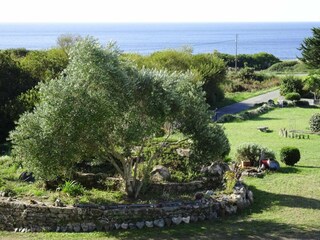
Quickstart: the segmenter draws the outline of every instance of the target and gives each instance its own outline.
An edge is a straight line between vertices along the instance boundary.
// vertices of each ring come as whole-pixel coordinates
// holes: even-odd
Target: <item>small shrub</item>
[[[225,114],[220,118],[219,118],[217,122],[219,123],[223,123],[235,121],[236,119],[240,119],[236,116],[238,115],[229,114]]]
[[[274,159],[275,157],[275,155],[273,151],[260,145],[252,143],[244,143],[239,146],[236,151],[236,159],[239,161],[250,161],[252,165],[258,165],[259,160],[262,152],[264,153],[264,157]]]
[[[235,185],[237,181],[236,174],[235,172],[231,171],[226,171],[224,175],[225,183],[225,192],[228,193],[232,193]]]
[[[310,130],[313,132],[320,132],[320,113],[316,113],[314,114],[313,114],[309,121]]]
[[[70,196],[74,196],[83,195],[85,190],[83,186],[80,184],[74,181],[66,181],[62,187],[61,186],[63,192]]]
[[[291,93],[289,93],[285,95],[285,99],[288,100],[293,101],[297,101],[301,99],[301,97],[299,93],[293,92]]]
[[[294,147],[283,147],[280,152],[280,160],[287,165],[292,166],[297,163],[300,159],[300,152],[298,148]]]
[[[291,76],[285,76],[281,81],[280,89],[280,93],[283,97],[284,96],[289,93],[296,92],[300,94],[304,93],[303,92],[303,84],[301,79],[297,77]]]

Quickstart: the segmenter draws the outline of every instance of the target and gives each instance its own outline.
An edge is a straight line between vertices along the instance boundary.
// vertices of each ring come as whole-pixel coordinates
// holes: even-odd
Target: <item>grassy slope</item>
[[[258,119],[239,123],[232,123],[224,124],[232,146],[232,155],[239,144],[243,142],[252,142],[261,144],[270,148],[279,153],[280,148],[287,145],[299,147],[302,157],[295,168],[283,166],[280,172],[269,174],[262,179],[256,178],[247,178],[245,181],[254,192],[255,202],[253,206],[240,214],[220,221],[199,223],[190,225],[184,225],[166,229],[147,229],[128,232],[95,233],[81,234],[44,233],[36,234],[17,234],[0,232],[0,239],[100,239],[104,238],[117,239],[234,239],[283,239],[287,238],[304,239],[320,239],[320,150],[319,146],[320,136],[311,136],[311,140],[286,139],[278,136],[279,128],[307,129],[308,121],[312,113],[320,111],[316,109],[291,109],[277,109],[262,116]],[[274,131],[270,133],[263,133],[256,130],[256,126],[267,126]]]

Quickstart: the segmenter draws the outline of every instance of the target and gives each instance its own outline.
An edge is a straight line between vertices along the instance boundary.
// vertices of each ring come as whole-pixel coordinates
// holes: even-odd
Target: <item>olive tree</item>
[[[70,63],[59,79],[40,84],[39,89],[40,101],[33,112],[25,113],[18,122],[16,130],[11,133],[11,139],[14,146],[13,153],[15,157],[22,160],[39,176],[45,178],[53,178],[57,176],[71,176],[74,166],[83,159],[91,159],[110,162],[124,180],[127,194],[131,197],[137,197],[143,184],[146,174],[141,174],[148,171],[153,161],[166,145],[166,141],[173,131],[168,131],[163,141],[153,153],[145,156],[144,146],[161,130],[165,123],[169,123],[193,141],[193,151],[199,155],[199,160],[203,156],[212,161],[229,153],[229,142],[220,126],[211,123],[210,118],[201,85],[193,79],[193,75],[189,73],[184,74],[142,69],[138,70],[128,62],[121,60],[119,50],[113,45],[104,48],[95,40],[90,37],[78,42],[70,51]]]

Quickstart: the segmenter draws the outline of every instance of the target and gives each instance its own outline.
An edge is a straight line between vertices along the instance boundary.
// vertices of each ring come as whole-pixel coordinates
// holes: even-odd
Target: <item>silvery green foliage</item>
[[[201,84],[194,80],[194,76],[190,73],[171,73],[146,69],[138,70],[133,66],[119,58],[120,52],[113,44],[104,48],[95,40],[90,37],[76,43],[70,51],[70,63],[59,79],[40,84],[40,101],[33,113],[25,113],[18,122],[16,130],[11,133],[11,139],[14,146],[13,152],[16,157],[21,159],[39,176],[45,178],[53,178],[57,176],[67,176],[72,173],[74,164],[84,159],[92,159],[111,162],[125,180],[131,180],[134,149],[153,137],[163,126],[165,122],[174,122],[182,133],[194,140],[194,149],[199,155],[211,160],[229,153],[229,143],[221,127],[217,125],[210,125],[210,116],[207,109]],[[134,179],[139,177],[135,174]]]

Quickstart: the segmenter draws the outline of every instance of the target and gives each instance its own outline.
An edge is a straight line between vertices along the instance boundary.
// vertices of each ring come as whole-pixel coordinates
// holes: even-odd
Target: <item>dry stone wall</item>
[[[162,227],[181,224],[188,224],[194,222],[206,220],[211,220],[229,215],[234,214],[239,210],[249,206],[253,201],[253,197],[252,192],[242,185],[235,187],[234,194],[217,196],[204,194],[201,200],[189,202],[171,202],[155,204],[111,205],[105,205],[82,204],[71,207],[59,207],[49,206],[39,203],[25,203],[9,198],[0,198],[0,230],[27,232],[48,231],[71,232],[107,231],[115,229],[137,229],[152,227]]]

